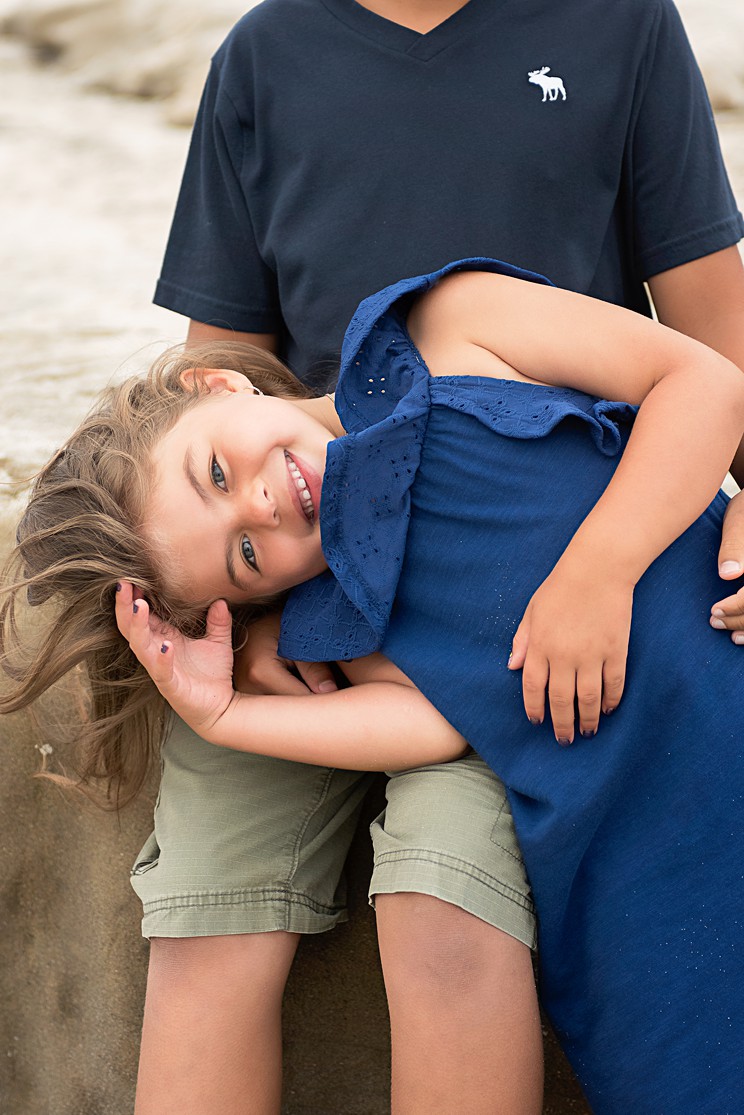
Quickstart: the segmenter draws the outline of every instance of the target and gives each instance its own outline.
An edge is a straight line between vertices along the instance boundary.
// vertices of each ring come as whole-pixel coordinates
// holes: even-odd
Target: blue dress
[[[715,566],[726,496],[719,494],[701,518],[650,567],[635,592],[625,696],[612,718],[603,717],[597,737],[560,749],[548,723],[533,728],[524,714],[520,675],[506,670],[511,639],[526,606],[611,478],[632,426],[635,408],[566,389],[476,377],[431,377],[404,326],[410,300],[453,268],[474,267],[546,283],[542,278],[492,261],[472,260],[388,288],[362,303],[346,334],[336,406],[348,435],[330,444],[321,502],[322,541],[330,571],[295,589],[285,610],[281,652],[299,660],[344,660],[380,649],[404,671],[504,780],[539,915],[540,997],[597,1115],[731,1115],[740,1110],[744,1045],[743,836],[743,652],[708,625],[709,604],[723,593]]]

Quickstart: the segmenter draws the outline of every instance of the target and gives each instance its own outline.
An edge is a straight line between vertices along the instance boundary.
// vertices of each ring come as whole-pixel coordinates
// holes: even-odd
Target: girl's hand
[[[542,723],[545,715],[545,693],[547,688],[550,712],[557,741],[565,746],[574,740],[576,702],[578,702],[579,729],[583,737],[591,738],[598,730],[600,711],[609,714],[617,707],[623,693],[632,607],[632,587],[561,569],[560,563],[533,596],[515,635],[509,669],[523,669],[523,691],[526,714],[533,724]]]
[[[258,695],[307,695],[308,691],[315,693],[331,692],[338,688],[328,664],[322,663],[291,662],[278,655],[281,615],[273,612],[250,624],[241,647],[236,652],[233,672],[235,689],[240,693]],[[294,666],[301,677],[296,677],[291,671]]]
[[[178,715],[196,732],[207,740],[235,697],[232,680],[233,656],[231,637],[232,622],[228,607],[223,600],[212,604],[207,614],[206,633],[202,639],[190,639],[164,624],[150,612],[147,602],[142,599],[133,600],[133,588],[130,582],[122,582],[117,591],[115,611],[118,628],[139,661],[145,668],[163,697]]]

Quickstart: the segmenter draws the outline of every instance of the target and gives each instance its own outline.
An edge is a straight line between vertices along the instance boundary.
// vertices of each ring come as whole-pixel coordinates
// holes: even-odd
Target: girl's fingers
[[[512,670],[521,669],[524,664],[528,650],[530,627],[530,606],[529,606],[513,638],[512,647],[508,662],[508,668]]]
[[[602,702],[602,712],[606,714],[612,713],[620,702],[624,689],[626,673],[626,654],[608,658],[604,664],[602,674],[603,695]]]
[[[580,667],[577,672],[576,681],[576,692],[578,704],[579,724],[580,735],[585,738],[592,738],[597,733],[602,703],[602,670],[600,665],[588,667]]]
[[[227,604],[224,600],[216,600],[208,609],[206,620],[206,636],[221,642],[231,642],[232,630],[232,617]]]
[[[123,637],[128,641],[132,615],[133,593],[133,587],[131,583],[126,581],[122,581],[117,584],[115,598],[115,616],[118,628]]]
[[[147,602],[140,598],[133,601],[130,607],[130,618],[128,626],[128,640],[130,648],[138,660],[145,668],[162,693],[173,680],[173,671],[174,655],[171,643],[165,639],[158,623],[151,615]]]
[[[523,668],[522,683],[524,705],[527,716],[531,723],[537,725],[543,722],[545,714],[545,694],[549,676],[547,659],[532,654],[527,657]]]
[[[573,668],[566,668],[554,667],[551,662],[548,690],[551,716],[556,739],[560,745],[565,746],[573,742],[575,726],[576,673]]]
[[[302,679],[303,690],[308,689],[314,694],[334,691],[339,688],[328,663],[318,663],[298,662],[294,664]]]

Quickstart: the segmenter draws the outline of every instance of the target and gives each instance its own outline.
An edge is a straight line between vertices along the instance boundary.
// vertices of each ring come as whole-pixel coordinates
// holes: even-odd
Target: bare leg
[[[281,1005],[284,988],[299,936],[282,932],[213,937],[152,939],[135,1111],[135,1115],[251,1115],[279,1115],[281,1098]]]
[[[514,938],[455,906],[424,894],[377,894],[376,903],[379,942],[391,1018],[392,1038],[392,1115],[452,1115],[456,1110],[478,1115],[540,1115],[543,1095],[542,1035],[530,951]]]

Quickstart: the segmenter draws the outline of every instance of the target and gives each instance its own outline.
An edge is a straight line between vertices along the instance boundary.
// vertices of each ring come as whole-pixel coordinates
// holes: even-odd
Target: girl
[[[261,396],[258,367],[249,380],[223,367],[123,385],[40,476],[20,530],[18,559],[33,602],[67,590],[67,610],[9,708],[23,704],[80,657],[82,642],[67,638],[69,625],[98,625],[90,679],[102,743],[87,771],[120,779],[130,771],[130,726],[147,711],[140,678],[123,643],[113,644],[108,613],[113,597],[119,629],[167,702],[201,737],[218,746],[355,769],[399,769],[456,759],[471,744],[505,781],[540,917],[542,996],[596,1112],[729,1109],[734,1106],[742,973],[734,945],[742,895],[733,806],[742,793],[735,647],[711,634],[700,617],[710,589],[724,500],[715,494],[744,427],[744,385],[737,369],[702,346],[622,310],[551,288],[541,277],[479,259],[396,285],[362,304],[347,333],[336,403]],[[230,607],[244,623],[246,607],[273,604],[295,585],[284,610],[282,650],[288,657],[340,660],[352,687],[337,693],[290,698],[252,697],[234,692]],[[111,410],[135,406],[143,419],[129,448],[106,446]],[[698,686],[700,662],[712,663],[703,693]],[[191,637],[206,610],[206,638]],[[510,672],[503,668],[515,629]],[[122,539],[121,517],[136,529]],[[629,689],[623,698],[629,637]],[[120,579],[102,593],[102,576]],[[66,650],[50,662],[49,645]]]

